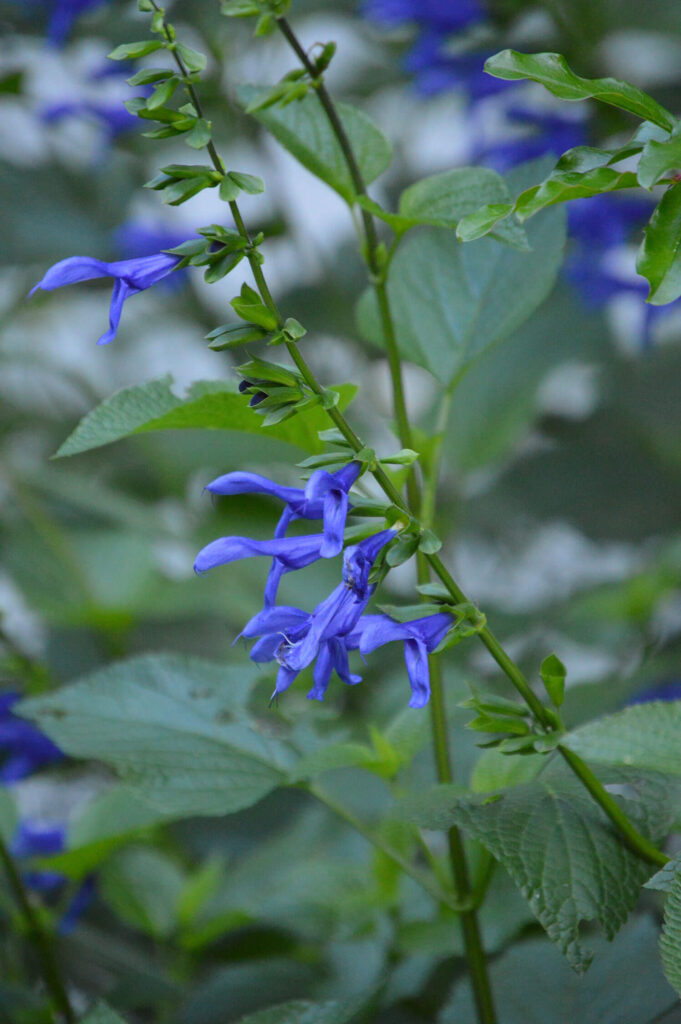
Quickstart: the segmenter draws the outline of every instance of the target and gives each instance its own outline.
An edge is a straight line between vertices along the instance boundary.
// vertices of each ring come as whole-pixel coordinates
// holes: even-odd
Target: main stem
[[[65,986],[62,981],[51,938],[44,930],[33,908],[15,863],[4,841],[0,835],[0,858],[15,900],[23,917],[39,958],[43,979],[55,1005],[67,1024],[75,1024],[77,1017],[71,1005]]]
[[[642,859],[657,866],[667,863],[669,858],[639,833],[588,766],[570,750],[559,744],[558,749],[570,767],[616,827],[629,847]],[[490,629],[485,627],[476,634],[502,670],[523,698],[539,724],[550,732],[554,726],[521,670],[508,655]],[[419,505],[418,485],[411,473],[408,481],[409,504],[405,501],[381,465],[377,463],[371,473],[388,498],[412,520]],[[328,114],[327,103],[334,112],[333,124],[337,125],[337,136],[347,160],[358,194],[366,194],[353,152],[332,101],[321,81],[317,84],[320,100]],[[285,321],[272,296],[255,252],[249,247],[247,258],[263,301],[274,315],[279,327]],[[429,554],[424,557],[456,603],[470,603],[468,599],[437,555]],[[337,407],[329,407],[327,413],[355,453],[366,447]],[[393,379],[398,421],[406,430],[400,437],[404,447],[410,447],[411,433],[405,405],[400,371]],[[323,397],[324,392],[296,345],[288,341],[286,346],[290,356],[313,393]],[[188,80],[188,73],[180,56],[173,50],[173,56],[198,114],[202,117],[202,108],[194,86]],[[284,18],[278,20],[279,25],[301,60],[318,75]],[[251,247],[251,240],[236,202],[229,202],[236,228]],[[224,174],[224,166],[211,140],[207,148],[215,169]],[[375,238],[375,226],[370,214],[363,210],[362,215],[368,238]],[[396,345],[392,345],[391,368],[399,369],[399,356],[395,363]],[[386,342],[389,351],[394,334],[394,330],[385,332]],[[368,252],[376,253],[376,245],[368,245]],[[166,31],[167,41],[172,42],[170,34]]]

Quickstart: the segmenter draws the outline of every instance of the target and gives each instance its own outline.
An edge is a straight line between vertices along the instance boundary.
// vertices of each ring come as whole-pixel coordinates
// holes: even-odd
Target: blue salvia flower
[[[63,755],[59,748],[30,722],[13,714],[11,708],[20,698],[20,694],[13,692],[0,693],[0,783],[7,784],[13,783],[29,776],[42,767],[61,759]]]
[[[629,698],[626,703],[630,705],[645,703],[653,701],[674,701],[681,700],[681,679],[675,678],[660,682],[648,687],[642,691]]]
[[[444,33],[457,32],[484,19],[487,15],[480,0],[365,0],[362,11],[366,17],[381,23],[397,25],[411,22]]]
[[[359,624],[357,629],[350,639],[352,646],[358,646],[361,654],[365,655],[388,643],[403,640],[406,665],[412,691],[409,707],[420,708],[427,704],[430,697],[430,686],[428,662],[428,654],[432,652],[444,638],[454,621],[451,615],[446,613],[436,614],[407,622],[398,622],[385,615],[367,615]]]
[[[82,13],[88,9],[102,5],[107,0],[53,0],[50,4],[51,10],[48,24],[47,35],[49,40],[57,45],[62,45],[66,40],[75,22]]]
[[[20,861],[28,858],[58,854],[64,850],[66,843],[66,828],[61,824],[49,823],[33,820],[23,820],[17,828],[10,847],[13,857]],[[94,875],[89,875],[83,881],[74,894],[56,927],[60,934],[67,934],[71,932],[94,898],[96,885]],[[22,873],[23,882],[31,889],[47,896],[57,892],[66,881],[65,876],[59,872],[43,869],[26,871]]]
[[[274,604],[280,578],[285,573],[308,565],[319,558],[335,557],[342,550],[343,536],[349,505],[348,492],[357,479],[362,467],[360,462],[352,461],[334,473],[319,470],[312,474],[304,489],[279,485],[258,474],[246,472],[233,472],[217,478],[205,487],[212,493],[221,495],[252,494],[266,494],[284,501],[285,507],[276,528],[273,540],[260,542],[238,537],[220,538],[201,550],[195,562],[195,571],[202,572],[218,565],[254,555],[273,555],[273,561],[265,589],[265,606]],[[300,518],[323,521],[323,534],[294,538],[285,538],[289,522]]]
[[[115,278],[109,314],[110,329],[98,339],[98,345],[107,344],[115,338],[120,320],[123,306],[127,298],[150,287],[170,274],[181,260],[180,256],[161,252],[149,256],[108,263],[89,257],[70,257],[59,262],[50,268],[41,280],[31,289],[30,296],[38,289],[51,290],[67,285],[97,278],[108,277]]]
[[[40,112],[41,119],[47,124],[54,124],[69,118],[85,118],[95,121],[103,127],[107,143],[113,142],[118,136],[138,129],[140,120],[134,115],[129,113],[119,102],[84,101],[64,101],[46,106]]]
[[[308,694],[309,699],[323,700],[333,671],[349,686],[360,682],[361,677],[349,673],[348,650],[353,648],[348,642],[375,588],[369,582],[369,574],[379,552],[395,535],[395,530],[384,530],[346,550],[344,555],[343,582],[309,614],[297,608],[281,607],[266,608],[247,624],[242,633],[247,638],[260,637],[249,654],[255,662],[278,661],[279,668],[273,697],[287,690],[300,672],[316,660],[313,675],[314,686]]]
[[[551,152],[557,156],[570,149],[586,143],[585,126],[584,122],[580,117],[570,114],[541,111],[515,105],[506,111],[506,117],[512,125],[527,126],[527,133],[493,143],[479,150],[476,155],[476,159],[484,162],[500,172],[506,171],[520,163],[534,159]]]

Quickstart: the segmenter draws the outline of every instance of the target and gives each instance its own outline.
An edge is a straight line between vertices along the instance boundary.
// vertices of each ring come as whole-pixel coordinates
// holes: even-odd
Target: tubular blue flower
[[[64,755],[48,738],[29,722],[13,714],[11,708],[20,698],[20,694],[13,692],[0,693],[0,783],[7,784],[18,781],[29,776],[42,767],[61,759]]]
[[[255,554],[270,554],[274,556],[265,589],[265,607],[274,605],[281,576],[285,573],[305,566],[319,558],[335,557],[342,550],[344,530],[349,506],[348,492],[361,472],[361,463],[352,461],[333,474],[321,469],[312,474],[304,489],[279,485],[258,474],[245,472],[230,473],[217,478],[205,487],[212,493],[221,495],[252,494],[265,494],[285,501],[285,507],[275,530],[274,540],[269,542],[250,541],[246,538],[223,538],[210,544],[199,553],[195,565],[196,571],[201,572],[220,564]],[[323,521],[323,534],[290,539],[285,538],[289,522],[299,518]]]
[[[48,856],[62,852],[65,848],[66,832],[64,825],[24,819],[19,825],[12,841],[10,849],[13,856],[19,860],[42,856]],[[91,875],[85,878],[74,894],[56,927],[60,934],[67,934],[72,931],[80,918],[90,904],[95,894],[95,878]],[[23,880],[30,889],[48,896],[59,891],[66,880],[64,875],[58,872],[47,870],[30,870],[22,873]]]
[[[120,135],[130,131],[137,130],[139,126],[139,120],[136,116],[131,114],[120,103],[84,101],[65,101],[47,106],[40,111],[40,117],[46,124],[54,124],[69,118],[88,118],[100,124],[105,130],[105,135],[110,142]]]
[[[358,646],[361,654],[365,655],[388,643],[400,640],[404,642],[405,661],[412,691],[409,708],[421,708],[427,704],[430,697],[430,682],[427,656],[438,646],[454,622],[452,616],[446,613],[436,613],[434,615],[402,623],[396,621],[385,615],[366,616],[359,624],[357,630],[350,636],[348,646]]]
[[[147,289],[170,274],[181,260],[180,256],[160,252],[150,256],[109,263],[88,257],[70,257],[59,262],[50,268],[41,280],[31,289],[30,296],[38,289],[50,291],[63,286],[102,277],[114,277],[114,284],[110,308],[110,329],[98,339],[98,344],[107,344],[115,338],[120,320],[124,302],[131,296]]]
[[[347,640],[367,605],[374,588],[368,581],[371,568],[379,552],[394,536],[394,530],[385,530],[345,550],[342,582],[310,615],[297,608],[280,606],[266,609],[254,617],[244,628],[242,635],[248,638],[261,637],[251,650],[251,659],[257,662],[276,660],[280,665],[273,697],[289,688],[299,673],[316,659],[313,676],[314,684],[308,695],[309,699],[323,700],[333,671],[349,686],[361,682],[361,677],[351,674],[349,669]]]
[[[396,25],[411,22],[432,28],[442,32],[451,32],[460,31],[469,25],[483,20],[486,15],[481,0],[365,0],[362,13],[367,17],[378,22]]]
[[[107,0],[51,0],[51,10],[47,32],[48,39],[53,43],[60,46],[65,42],[75,22],[82,13],[88,9],[102,5]]]

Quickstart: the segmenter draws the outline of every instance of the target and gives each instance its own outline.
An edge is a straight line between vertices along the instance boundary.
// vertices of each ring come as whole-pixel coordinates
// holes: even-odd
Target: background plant
[[[674,313],[637,323],[641,286],[613,262],[641,211],[613,205],[573,219],[570,277],[614,318],[617,344],[565,283],[553,288],[564,248],[561,207],[525,217],[555,199],[667,182],[640,260],[658,298],[675,298],[675,151],[673,78],[662,106],[625,86],[615,88],[615,106],[658,124],[626,143],[635,126],[623,113],[597,113],[590,151],[512,171],[506,184],[491,170],[460,171],[415,184],[414,157],[366,200],[363,185],[388,167],[390,148],[365,116],[339,109],[357,164],[335,139],[314,94],[333,50],[316,45],[283,83],[237,92],[238,102],[355,209],[370,284],[358,307],[359,329],[369,343],[388,348],[399,451],[364,390],[343,418],[353,387],[327,387],[368,373],[348,311],[362,284],[361,263],[349,241],[334,273],[322,273],[300,207],[290,221],[301,246],[294,267],[319,282],[302,289],[286,275],[292,252],[284,226],[258,212],[287,167],[256,178],[266,158],[222,163],[223,138],[236,115],[216,77],[222,62],[216,24],[236,55],[247,43],[210,5],[200,5],[194,30],[206,37],[214,66],[205,77],[192,27],[179,26],[176,73],[129,69],[142,95],[128,105],[156,134],[181,144],[157,176],[141,167],[158,148],[132,136],[104,154],[98,136],[82,163],[48,171],[7,168],[13,276],[7,275],[6,670],[9,684],[37,693],[104,665],[94,676],[23,707],[67,753],[114,766],[124,786],[71,762],[39,780],[15,783],[58,755],[6,707],[6,749],[25,758],[3,793],[3,828],[25,880],[8,864],[18,928],[32,930],[41,957],[23,964],[24,944],[8,940],[8,1007],[29,1015],[78,1013],[102,994],[123,1013],[228,1019],[288,997],[314,999],[315,1007],[277,1010],[271,1019],[465,1019],[472,1016],[457,917],[465,920],[469,959],[482,970],[473,932],[474,905],[486,890],[482,924],[501,1019],[541,1019],[577,999],[574,1015],[655,1020],[676,1002],[657,964],[650,902],[577,983],[534,931],[536,918],[580,971],[599,944],[579,923],[597,920],[610,938],[635,905],[659,843],[675,824],[676,705],[649,704],[574,730],[648,685],[674,678]],[[458,789],[434,789],[425,714],[404,709],[408,692],[398,645],[369,660],[362,686],[343,692],[336,680],[322,708],[299,704],[297,689],[266,714],[274,677],[248,675],[245,652],[227,653],[231,638],[262,605],[262,571],[243,561],[196,581],[187,574],[195,551],[218,535],[271,535],[268,504],[231,500],[212,510],[198,492],[215,474],[252,467],[298,486],[287,443],[304,450],[308,472],[347,463],[353,448],[363,467],[364,512],[380,512],[372,472],[388,491],[387,523],[401,534],[386,555],[390,566],[417,556],[425,605],[419,609],[407,569],[381,582],[380,600],[399,624],[455,605],[452,651],[444,655],[448,722],[433,675],[438,777],[449,776],[442,738],[450,731]],[[225,292],[146,292],[149,322],[126,307],[122,329],[160,330],[157,358],[141,339],[125,357],[107,348],[106,372],[87,369],[82,337],[56,345],[60,293],[35,313],[22,297],[51,261],[79,252],[112,258],[106,224],[121,220],[133,177],[192,215],[183,229],[126,227],[115,234],[126,258],[170,248]],[[472,9],[458,23],[421,26],[440,86],[464,81],[477,100],[481,46],[529,29],[517,12]],[[637,15],[622,8],[588,26],[565,4],[535,26],[531,49],[564,49],[585,73],[601,74],[600,59],[578,45],[632,25]],[[117,366],[125,389],[87,417],[60,448],[94,469],[50,468],[45,458],[64,436],[57,412],[91,406],[90,391],[109,392]],[[323,560],[285,578],[286,600],[310,611],[338,582],[338,564]],[[253,342],[259,346],[240,371],[252,412],[216,357],[191,341],[199,319],[217,349]],[[526,544],[544,518],[529,587],[512,563],[485,575],[485,561]],[[116,54],[152,63],[175,39],[160,13],[145,3],[156,35]],[[575,779],[549,752],[562,740],[563,661],[569,666],[567,758],[583,757],[597,772]],[[674,862],[653,885],[671,889],[663,952],[668,978],[676,981]],[[297,48],[280,8],[245,4],[226,12],[259,17],[258,36],[280,29]],[[5,79],[10,112],[67,123],[14,97],[30,86],[12,66]],[[66,832],[33,831],[22,847],[15,814],[42,816],[71,818]],[[515,147],[548,147],[552,112],[538,108]],[[533,681],[541,677],[555,710],[543,706],[488,629],[486,616]],[[532,723],[493,664],[476,655],[477,634],[534,707]],[[513,77],[546,78],[546,66],[502,56],[491,67]],[[192,208],[219,192],[234,220],[208,225]],[[161,648],[213,656],[218,665],[164,655],[120,662],[113,657]],[[189,427],[219,430],[150,435],[94,455],[81,454],[130,434]],[[463,849],[454,825],[470,836],[469,877],[452,888],[448,860],[461,869]],[[550,61],[554,91],[596,92]],[[578,273],[586,223],[599,238],[596,265]],[[272,369],[266,338],[289,350],[298,371]],[[168,378],[152,381],[154,361],[185,380],[208,376],[185,393]],[[503,747],[479,756],[465,721]],[[482,610],[469,604],[443,566],[458,563],[457,572]],[[517,159],[508,140],[487,154],[501,166]],[[384,525],[375,514],[347,538],[356,542]],[[107,205],[84,217],[84,198],[101,188]],[[184,140],[213,159],[187,169]],[[453,28],[473,55],[441,49]],[[191,317],[180,336],[167,309],[186,309]],[[215,329],[240,285],[233,310],[243,320]],[[406,415],[398,377],[407,372],[412,419]],[[642,361],[626,354],[655,338],[658,346]],[[595,795],[626,832],[616,834],[591,797]],[[490,227],[496,237],[462,246],[454,234],[470,239]],[[22,630],[19,598],[39,616]],[[57,925],[59,964],[43,940]],[[68,116],[93,118],[94,101],[83,102]],[[105,301],[97,294],[85,315],[103,318]],[[49,358],[36,359],[45,329],[50,322]],[[449,590],[425,580],[427,558]],[[48,893],[33,914],[26,888]],[[36,231],[19,218],[41,215],[39,195],[48,197]],[[226,836],[219,820],[202,816],[236,812]],[[396,20],[388,3],[367,13]],[[115,11],[113,42],[126,37]],[[176,250],[202,221],[202,235]],[[658,25],[675,24],[661,4]],[[338,338],[317,345],[333,323]],[[368,348],[376,373],[384,357]],[[440,459],[444,486],[435,502]],[[555,580],[563,556],[571,570]]]

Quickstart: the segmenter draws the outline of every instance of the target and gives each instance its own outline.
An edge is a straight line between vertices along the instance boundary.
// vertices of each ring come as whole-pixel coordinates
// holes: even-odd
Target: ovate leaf
[[[524,54],[508,49],[489,58],[485,64],[485,70],[493,76],[508,80],[529,79],[543,85],[553,94],[565,100],[574,101],[594,99],[630,112],[669,131],[676,125],[674,116],[646,93],[629,83],[612,78],[587,79],[574,74],[562,55],[555,53]]]
[[[564,767],[550,768],[533,781],[503,791],[495,798],[462,796],[452,787],[443,786],[405,802],[404,809],[408,818],[425,828],[446,829],[456,824],[488,848],[512,876],[536,917],[576,971],[583,972],[589,965],[593,954],[581,944],[580,929],[584,922],[597,921],[608,938],[612,938],[636,903],[641,885],[651,873],[651,868],[627,849],[614,832],[608,819],[580,784]],[[673,815],[668,805],[668,794],[659,775],[643,781],[621,771],[609,775],[607,781],[626,787],[629,797],[616,797],[636,825],[656,842],[669,829]]]
[[[654,212],[645,230],[644,239],[638,252],[637,263],[637,271],[650,282],[650,290],[647,301],[654,305],[662,305],[672,302],[681,295],[681,182],[668,188]]]
[[[230,381],[199,381],[192,384],[184,397],[173,392],[173,378],[169,375],[160,379],[122,389],[103,402],[85,417],[58,450],[57,457],[77,454],[138,433],[169,429],[220,429],[262,434],[264,420],[249,407],[247,399],[238,392],[237,385]],[[269,432],[274,437],[310,452],[321,452],[324,447],[318,436],[319,431],[328,425],[328,418],[321,408],[315,407],[301,412]],[[336,387],[340,394],[339,408],[346,408],[356,391],[356,386],[348,384]]]
[[[81,1024],[125,1024],[124,1019],[109,1006],[105,1003],[100,1001],[82,1018]]]
[[[681,134],[677,129],[670,137],[662,141],[652,139],[647,142],[641,155],[637,170],[638,181],[643,188],[651,189],[663,177],[672,171],[681,169]]]
[[[313,91],[300,100],[286,105],[255,110],[252,115],[294,156],[310,171],[329,185],[350,203],[354,202],[356,192],[343,152],[332,130],[316,93]],[[372,182],[390,165],[391,145],[365,113],[345,103],[337,103],[336,107],[355,154],[365,184]],[[257,103],[258,98],[269,90],[253,86],[241,86],[237,91],[238,102],[245,108]]]
[[[279,744],[261,732],[242,710],[242,691],[254,678],[242,667],[236,679],[226,667],[197,659],[170,655],[150,655],[112,664],[48,696],[26,700],[16,710],[33,721],[71,757],[96,759],[110,765],[138,796],[173,817],[229,813],[251,805],[284,781],[284,752]]]
[[[551,290],[561,263],[565,236],[564,210],[549,210],[527,228],[531,252],[520,254],[489,238],[462,247],[452,232],[432,228],[413,233],[403,241],[390,266],[388,289],[399,348],[404,357],[426,368],[446,387],[452,386],[479,356],[517,329],[541,303]],[[382,330],[376,302],[371,290],[361,297],[358,309],[358,320],[362,334],[373,343],[382,345]],[[523,184],[540,169],[534,164],[517,169],[509,179],[510,185]]]
[[[565,736],[564,744],[588,761],[629,766],[639,769],[650,770],[681,777],[681,701],[666,702],[655,701],[635,705],[600,719],[589,722]]]

